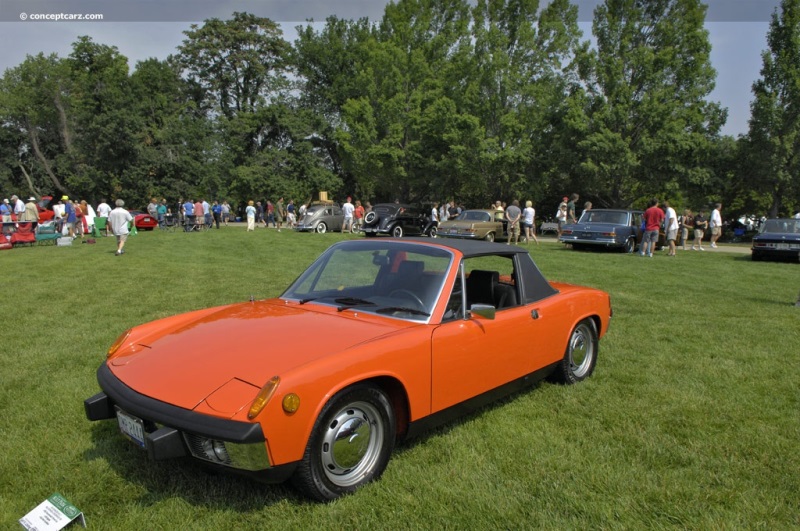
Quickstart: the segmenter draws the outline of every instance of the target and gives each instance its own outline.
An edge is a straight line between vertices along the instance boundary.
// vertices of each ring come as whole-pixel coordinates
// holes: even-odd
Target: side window
[[[461,319],[463,318],[463,288],[460,274],[456,279],[453,289],[449,298],[448,302],[442,321],[445,322]]]
[[[465,268],[467,275],[465,286],[468,306],[475,304],[489,304],[500,310],[517,306],[520,300],[518,287],[515,280],[517,276],[515,271],[513,258],[509,257],[490,256],[473,258],[465,260]]]

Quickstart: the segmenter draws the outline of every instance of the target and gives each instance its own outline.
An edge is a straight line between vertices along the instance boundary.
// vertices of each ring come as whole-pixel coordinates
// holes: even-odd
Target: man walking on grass
[[[108,224],[111,228],[113,234],[116,236],[118,248],[115,254],[117,256],[124,254],[124,249],[125,243],[129,234],[129,230],[128,225],[133,219],[130,213],[124,208],[124,201],[118,198],[115,203],[116,207],[108,216]]]
[[[721,203],[717,203],[714,210],[712,212],[709,224],[711,231],[711,235],[710,239],[712,248],[717,248],[716,242],[722,234],[722,224],[721,213],[722,205]]]

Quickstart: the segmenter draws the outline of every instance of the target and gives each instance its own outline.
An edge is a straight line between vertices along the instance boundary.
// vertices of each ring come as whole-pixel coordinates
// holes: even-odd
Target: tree
[[[572,113],[573,127],[582,128],[578,148],[580,163],[574,168],[582,183],[584,195],[595,197],[600,205],[628,206],[647,197],[660,194],[696,177],[697,151],[708,150],[708,143],[716,136],[725,116],[718,104],[705,101],[714,86],[715,73],[709,59],[710,46],[707,32],[703,27],[706,8],[699,0],[607,0],[595,10],[593,29],[597,42],[596,50],[586,51],[581,60],[581,76],[586,92],[584,118]]]
[[[770,217],[777,217],[787,209],[800,209],[800,0],[782,0],[780,13],[773,13],[767,38],[769,50],[762,52],[761,78],[753,84],[754,100],[751,104],[751,114],[747,144],[752,173],[749,182],[751,187],[765,195]]]
[[[36,56],[28,56],[22,64],[6,71],[0,83],[0,119],[4,132],[5,151],[10,161],[11,171],[22,175],[23,179],[8,178],[17,186],[24,187],[37,196],[46,193],[71,193],[63,179],[64,174],[72,172],[69,157],[74,149],[74,135],[71,117],[70,90],[72,84],[66,64],[54,54],[47,56],[41,53]]]

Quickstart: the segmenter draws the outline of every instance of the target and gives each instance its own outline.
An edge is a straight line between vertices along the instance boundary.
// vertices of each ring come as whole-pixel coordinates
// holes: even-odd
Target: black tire
[[[317,224],[315,228],[315,232],[318,233],[322,234],[327,232],[327,227],[326,223],[322,222],[321,222]]]
[[[438,234],[438,229],[436,226],[432,226],[429,230],[428,232],[428,236],[432,238],[436,238]]]
[[[751,260],[754,261],[759,261],[763,260],[763,256],[760,253],[753,251],[751,256]]]
[[[485,241],[490,242],[494,242],[495,240],[495,233],[493,232],[488,232],[484,238]]]
[[[623,246],[623,251],[628,254],[632,254],[635,250],[636,246],[636,243],[634,238],[629,238],[625,243],[624,248]]]
[[[314,426],[302,459],[292,479],[294,486],[308,496],[319,501],[329,501],[353,492],[362,486],[380,477],[388,464],[395,442],[396,421],[390,401],[383,391],[373,386],[357,385],[337,393],[324,407]]]
[[[401,225],[397,225],[392,229],[391,233],[393,237],[398,238],[402,238],[404,233],[403,228]]]
[[[376,235],[376,233],[372,232],[365,232],[365,237],[375,237]]]
[[[577,324],[571,333],[564,356],[558,365],[553,375],[553,379],[560,383],[569,384],[574,384],[584,380],[592,374],[596,364],[598,352],[598,340],[595,322],[590,318],[586,318]]]

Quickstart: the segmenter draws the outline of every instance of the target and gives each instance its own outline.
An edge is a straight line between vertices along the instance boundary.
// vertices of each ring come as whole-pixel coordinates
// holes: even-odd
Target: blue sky
[[[294,27],[310,18],[320,22],[332,13],[342,18],[368,17],[377,21],[383,13],[384,0],[238,0],[228,1],[206,0],[48,0],[1,0],[0,14],[0,71],[18,65],[29,55],[55,53],[63,57],[69,55],[72,43],[81,35],[89,35],[98,43],[115,46],[129,59],[132,69],[137,61],[153,57],[161,59],[175,52],[191,22],[213,17],[226,18],[234,11],[247,11],[279,21],[286,37],[290,41],[294,39]],[[718,74],[716,88],[709,98],[728,108],[728,121],[722,132],[734,136],[746,133],[752,97],[751,86],[758,77],[761,66],[761,53],[765,50],[769,16],[779,0],[710,0],[706,26],[712,46],[711,60]],[[30,20],[32,13],[103,13],[103,22],[40,22]],[[599,0],[573,0],[580,8],[581,27],[587,37],[591,32],[591,11]],[[28,18],[24,21],[20,20],[22,12]]]

